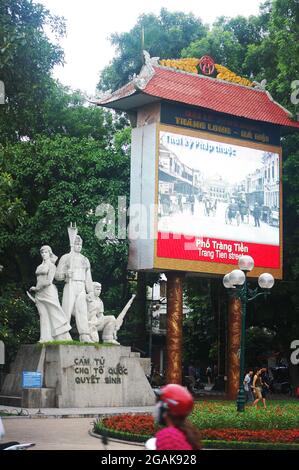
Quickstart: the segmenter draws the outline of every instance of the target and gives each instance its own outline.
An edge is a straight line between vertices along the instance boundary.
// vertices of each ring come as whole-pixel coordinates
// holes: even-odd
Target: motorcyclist
[[[155,437],[149,440],[146,444],[146,449],[167,450],[201,450],[199,431],[186,419],[193,409],[194,401],[192,396],[188,390],[180,385],[176,384],[168,384],[159,390],[155,391],[158,398],[156,409],[155,417],[158,423],[166,426],[156,433]]]

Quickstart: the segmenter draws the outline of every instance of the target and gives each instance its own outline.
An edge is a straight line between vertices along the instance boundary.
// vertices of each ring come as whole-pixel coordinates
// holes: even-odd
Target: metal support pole
[[[183,274],[181,273],[172,272],[167,274],[167,319],[166,342],[166,361],[167,365],[166,374],[166,382],[180,384],[182,383],[182,346],[183,324]]]

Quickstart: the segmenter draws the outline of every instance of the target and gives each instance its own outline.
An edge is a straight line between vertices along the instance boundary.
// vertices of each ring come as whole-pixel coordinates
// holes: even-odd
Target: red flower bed
[[[202,439],[214,440],[237,441],[258,442],[295,443],[299,443],[299,429],[273,430],[252,430],[230,429],[208,429],[199,431]]]
[[[299,429],[249,430],[230,428],[224,429],[208,429],[200,430],[201,440],[214,440],[246,442],[261,442],[284,443],[299,443]],[[149,435],[153,436],[157,432],[158,428],[155,424],[153,416],[149,415],[139,415],[123,414],[103,419],[103,425],[107,428],[132,434]]]
[[[108,428],[120,431],[127,432],[134,434],[140,434],[153,435],[157,430],[155,425],[153,416],[149,415],[137,415],[124,414],[103,419],[103,424]]]

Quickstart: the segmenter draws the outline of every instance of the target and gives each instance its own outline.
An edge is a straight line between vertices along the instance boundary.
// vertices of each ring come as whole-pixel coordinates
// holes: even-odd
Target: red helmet
[[[184,417],[188,416],[191,412],[193,408],[194,401],[192,396],[187,389],[180,385],[176,384],[168,384],[161,389],[158,393],[160,401],[167,405],[167,409],[173,416]]]

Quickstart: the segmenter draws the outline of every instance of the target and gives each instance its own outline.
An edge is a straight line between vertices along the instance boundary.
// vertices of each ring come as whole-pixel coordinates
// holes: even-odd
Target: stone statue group
[[[27,294],[36,305],[40,318],[40,342],[45,342],[63,340],[72,340],[70,333],[71,327],[70,322],[72,314],[75,318],[77,329],[79,334],[80,342],[99,342],[99,332],[102,332],[102,342],[119,345],[117,338],[117,333],[121,326],[125,315],[133,302],[135,296],[134,294],[117,318],[110,315],[105,316],[103,303],[100,298],[101,290],[101,284],[92,280],[90,264],[88,258],[81,254],[82,246],[82,238],[78,235],[76,226],[71,225],[68,229],[71,251],[60,258],[57,268],[55,263],[57,258],[53,253],[51,247],[46,245],[41,247],[40,251],[43,262],[36,269],[37,282],[35,286],[30,288]],[[65,283],[63,291],[62,306],[60,304],[57,287],[53,284],[54,279]]]

